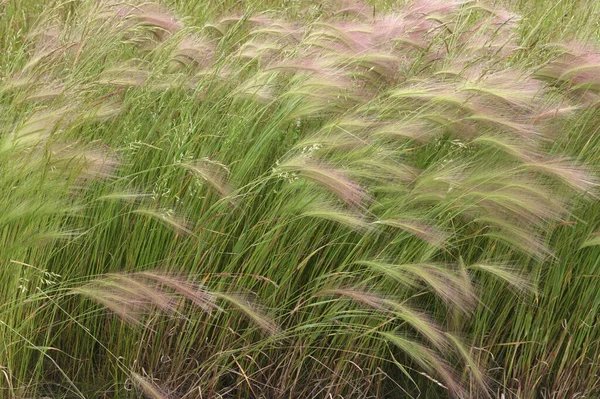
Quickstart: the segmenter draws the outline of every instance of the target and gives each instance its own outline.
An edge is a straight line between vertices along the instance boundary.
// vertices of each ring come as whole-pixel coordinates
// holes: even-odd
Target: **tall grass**
[[[298,398],[496,397],[592,397],[600,393],[596,373],[600,337],[597,332],[598,186],[596,132],[600,61],[587,29],[568,40],[576,21],[588,21],[579,7],[558,4],[545,10],[545,1],[497,5],[475,2],[421,1],[400,5],[335,2],[232,3],[176,2],[168,4],[129,1],[34,2],[0,1],[2,41],[0,97],[0,209],[0,393],[1,397]],[[572,18],[557,31],[550,19],[558,11]],[[536,23],[526,16],[547,12]]]

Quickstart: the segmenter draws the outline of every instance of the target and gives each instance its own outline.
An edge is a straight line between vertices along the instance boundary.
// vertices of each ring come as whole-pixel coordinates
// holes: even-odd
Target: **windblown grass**
[[[400,5],[353,2],[224,2],[51,1],[43,8],[36,1],[0,1],[0,77],[0,289],[0,397],[297,398],[495,397],[514,398],[594,396],[600,394],[596,373],[600,342],[596,326],[600,297],[595,282],[598,275],[598,145],[595,133],[600,92],[600,63],[590,30],[575,31],[589,17],[572,2],[513,2],[504,8],[477,1],[418,1]],[[543,14],[537,24],[507,9]],[[552,19],[559,14],[572,17],[557,28]]]

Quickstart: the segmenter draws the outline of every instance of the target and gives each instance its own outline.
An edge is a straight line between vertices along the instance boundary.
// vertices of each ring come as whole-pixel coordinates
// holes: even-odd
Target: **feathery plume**
[[[368,196],[363,188],[346,177],[343,171],[331,168],[306,157],[300,156],[289,160],[279,165],[277,169],[284,172],[295,172],[323,187],[334,194],[348,205],[355,206],[360,206],[367,200]]]

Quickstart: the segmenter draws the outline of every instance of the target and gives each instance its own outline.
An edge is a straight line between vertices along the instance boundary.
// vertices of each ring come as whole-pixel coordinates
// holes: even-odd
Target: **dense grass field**
[[[403,1],[205,0],[0,0],[0,398],[270,398],[600,398],[600,37],[600,2],[593,0]]]

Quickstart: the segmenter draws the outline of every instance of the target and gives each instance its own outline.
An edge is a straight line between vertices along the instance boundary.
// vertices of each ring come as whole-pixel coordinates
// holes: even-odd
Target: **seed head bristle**
[[[148,379],[143,377],[139,373],[132,372],[131,375],[132,379],[135,383],[144,393],[149,399],[168,399],[169,397],[162,389]]]
[[[298,157],[289,160],[281,164],[278,169],[282,171],[295,172],[323,187],[334,194],[344,202],[349,205],[354,206],[360,206],[369,198],[366,192],[361,186],[347,178],[345,172],[331,168],[308,158],[304,157]]]
[[[375,222],[376,223],[397,228],[405,231],[425,241],[434,246],[438,247],[443,246],[447,238],[446,234],[427,224],[417,220],[409,219],[386,219]]]

